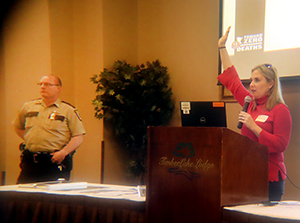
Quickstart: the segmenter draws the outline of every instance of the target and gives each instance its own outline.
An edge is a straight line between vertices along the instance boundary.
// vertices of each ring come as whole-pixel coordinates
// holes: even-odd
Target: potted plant
[[[172,98],[172,89],[168,86],[170,78],[166,66],[162,66],[160,62],[157,60],[149,63],[133,66],[124,61],[116,61],[112,70],[104,69],[99,75],[95,75],[90,79],[96,86],[96,96],[93,102],[95,113],[95,117],[99,119],[103,119],[112,123],[115,133],[122,140],[125,150],[131,155],[131,160],[129,164],[129,172],[134,175],[140,177],[146,172],[147,140],[147,126],[162,126],[168,124],[172,117],[175,107]]]

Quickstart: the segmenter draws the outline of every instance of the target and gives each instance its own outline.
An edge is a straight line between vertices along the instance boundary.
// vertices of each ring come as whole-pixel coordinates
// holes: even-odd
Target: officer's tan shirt
[[[17,118],[13,121],[13,125],[17,128],[25,131],[25,137],[26,148],[32,152],[42,152],[40,151],[52,152],[56,150],[60,150],[75,136],[85,134],[85,130],[77,109],[71,105],[58,99],[54,104],[48,107],[45,104],[41,98],[36,100],[25,103],[19,112]]]

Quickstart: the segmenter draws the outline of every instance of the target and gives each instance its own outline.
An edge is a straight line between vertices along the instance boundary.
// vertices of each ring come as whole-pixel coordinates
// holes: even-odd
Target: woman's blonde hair
[[[263,64],[257,66],[252,69],[252,72],[256,70],[258,70],[266,79],[268,83],[273,82],[273,86],[270,89],[268,93],[269,97],[267,101],[265,106],[269,111],[275,107],[278,103],[282,103],[285,104],[285,103],[282,96],[281,86],[277,71],[277,69],[270,64]],[[255,111],[256,107],[256,102],[254,99],[254,104],[253,108]]]

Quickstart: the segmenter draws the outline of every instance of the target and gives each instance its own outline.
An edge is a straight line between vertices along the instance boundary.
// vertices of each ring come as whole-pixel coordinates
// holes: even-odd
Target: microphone
[[[251,102],[252,98],[250,96],[246,96],[244,100],[244,103],[242,111],[247,112],[248,107],[250,102]],[[242,128],[243,124],[242,122],[238,122],[237,128],[240,129]]]

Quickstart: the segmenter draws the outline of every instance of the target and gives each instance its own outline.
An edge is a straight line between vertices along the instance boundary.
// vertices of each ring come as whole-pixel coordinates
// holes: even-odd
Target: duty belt
[[[22,162],[29,163],[34,163],[38,164],[38,163],[42,164],[46,164],[50,162],[51,162],[52,155],[48,152],[38,152],[34,153],[29,151],[30,150],[25,149],[22,153],[21,158]]]
[[[65,168],[68,170],[72,170],[73,165],[72,164],[72,155],[70,154],[68,154],[62,162],[61,164],[56,164],[51,162],[52,154],[51,156],[50,152],[35,152],[35,153],[28,151],[30,150],[24,149],[21,155],[21,162],[24,163],[37,165],[42,166],[57,166],[61,171],[64,167]]]

